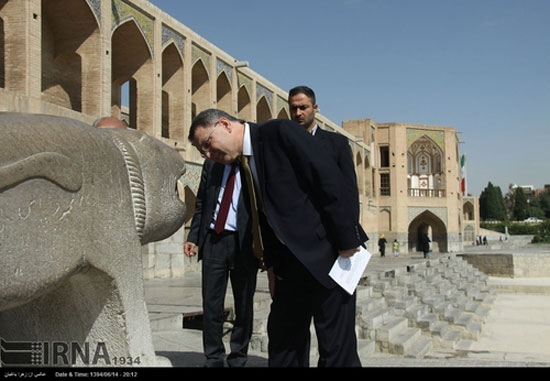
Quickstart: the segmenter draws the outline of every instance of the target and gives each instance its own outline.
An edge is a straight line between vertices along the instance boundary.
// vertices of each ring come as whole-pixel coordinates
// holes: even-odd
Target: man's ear
[[[232,132],[233,128],[231,121],[224,117],[221,117],[219,120],[220,125],[227,131],[230,133]]]

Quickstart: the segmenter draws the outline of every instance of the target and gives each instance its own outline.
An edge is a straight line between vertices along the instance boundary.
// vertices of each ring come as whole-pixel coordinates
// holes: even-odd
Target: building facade
[[[187,141],[188,127],[196,114],[207,108],[219,108],[248,121],[261,122],[275,118],[289,118],[287,92],[252,70],[247,63],[237,60],[146,0],[0,0],[0,111],[61,115],[91,123],[99,117],[110,115],[126,119],[129,126],[160,139],[177,150],[188,163],[184,189],[188,226],[200,177],[202,159]],[[463,201],[458,189],[458,145],[455,131],[451,128],[377,123],[367,120],[345,122],[342,127],[319,114],[317,120],[321,128],[338,132],[347,137],[352,147],[361,197],[361,221],[371,238],[368,244],[370,250],[376,252],[376,239],[380,232],[400,240],[403,251],[414,251],[418,232],[427,231],[434,235],[434,248],[444,251],[455,251],[461,248],[463,229]],[[186,232],[184,227],[170,239],[142,248],[145,278],[181,276],[185,271],[199,271],[195,259],[184,259],[183,248]]]

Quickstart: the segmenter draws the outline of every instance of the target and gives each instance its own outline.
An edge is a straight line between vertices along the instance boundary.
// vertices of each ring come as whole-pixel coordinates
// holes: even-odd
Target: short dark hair
[[[233,122],[239,122],[244,124],[245,120],[241,120],[233,116],[222,110],[216,109],[207,109],[198,114],[193,120],[189,130],[188,139],[191,143],[193,141],[196,130],[199,126],[209,126],[215,124],[219,119],[223,117]]]
[[[303,94],[309,97],[312,102],[312,104],[316,105],[316,97],[314,91],[310,88],[306,86],[299,86],[292,88],[289,92],[288,98],[290,99],[292,97],[299,94]]]

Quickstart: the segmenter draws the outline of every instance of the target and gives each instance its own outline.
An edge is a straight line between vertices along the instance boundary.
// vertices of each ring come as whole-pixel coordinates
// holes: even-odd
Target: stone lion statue
[[[179,229],[183,223],[186,208],[177,193],[177,181],[185,172],[184,161],[176,151],[158,140],[138,131],[127,129],[97,128],[69,118],[41,115],[0,113],[0,337],[3,343],[18,341],[42,342],[44,353],[41,365],[156,365],[147,310],[144,299],[141,257],[141,245],[167,238]],[[100,355],[74,356],[73,346],[92,351],[101,349]],[[69,348],[63,358],[60,347]]]

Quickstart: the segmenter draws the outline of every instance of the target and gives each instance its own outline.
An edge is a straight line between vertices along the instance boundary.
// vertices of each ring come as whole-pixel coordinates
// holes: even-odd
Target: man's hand
[[[184,254],[189,257],[192,257],[196,255],[196,244],[191,242],[185,242],[184,245]]]
[[[356,253],[360,251],[360,247],[359,247],[351,249],[343,250],[341,250],[339,251],[339,255],[344,258],[348,258],[353,256]]]

